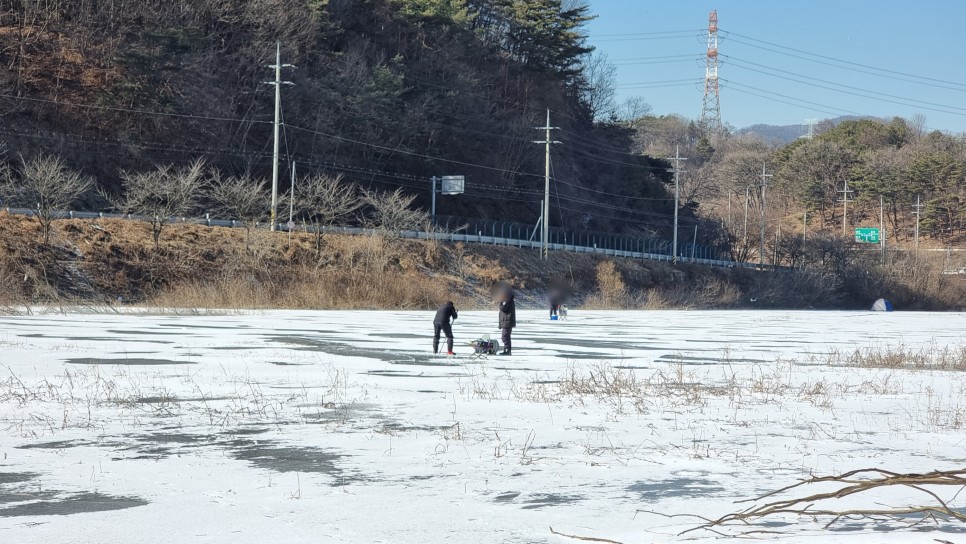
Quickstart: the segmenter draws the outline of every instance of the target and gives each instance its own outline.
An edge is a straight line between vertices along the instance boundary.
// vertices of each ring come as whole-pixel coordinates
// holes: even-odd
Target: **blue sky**
[[[697,118],[701,111],[708,14],[716,8],[718,12],[722,119],[738,128],[757,123],[796,124],[807,118],[823,119],[839,115],[858,114],[887,117],[923,114],[929,128],[966,133],[966,50],[960,37],[966,16],[966,0],[811,0],[807,2],[780,0],[591,0],[591,10],[599,17],[588,24],[591,43],[618,66],[619,99],[641,95],[658,114],[675,113]]]

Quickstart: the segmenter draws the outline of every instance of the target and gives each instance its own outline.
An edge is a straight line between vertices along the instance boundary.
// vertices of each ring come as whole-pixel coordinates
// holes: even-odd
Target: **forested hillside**
[[[670,239],[673,204],[669,158],[678,150],[688,159],[681,189],[681,230],[716,248],[718,255],[805,267],[834,268],[839,276],[855,263],[856,247],[849,242],[851,226],[877,226],[880,196],[884,202],[889,243],[913,241],[918,200],[920,238],[929,248],[959,245],[966,228],[966,138],[928,130],[924,118],[831,120],[817,125],[814,138],[783,144],[749,134],[711,134],[689,118],[652,112],[643,96],[615,105],[614,67],[589,47],[585,26],[593,13],[581,0],[125,0],[17,0],[0,3],[0,139],[3,143],[8,204],[28,170],[53,162],[30,160],[42,154],[60,156],[65,167],[95,180],[84,202],[87,207],[124,209],[125,194],[145,171],[160,179],[191,172],[198,187],[267,183],[271,175],[274,102],[275,43],[280,43],[284,79],[294,84],[282,86],[281,193],[287,192],[292,160],[309,188],[365,196],[353,187],[409,191],[423,210],[429,207],[429,176],[463,174],[467,180],[467,194],[439,198],[439,215],[535,224],[544,186],[544,126],[549,108],[553,128],[551,226]],[[197,199],[195,213],[239,211],[239,206],[216,206],[213,197]],[[331,200],[306,203],[303,217],[317,223]],[[310,184],[320,174],[342,177],[340,182]],[[767,203],[762,207],[761,170],[767,171]],[[256,213],[238,219],[257,221],[264,207],[248,204]],[[849,216],[843,220],[842,194],[850,199]],[[187,168],[200,158],[206,161],[205,171]]]
[[[666,189],[668,163],[631,153],[634,128],[622,123],[593,124],[601,104],[583,24],[592,16],[584,3],[555,0],[117,0],[13,1],[0,7],[0,104],[4,121],[0,132],[10,164],[42,152],[62,155],[70,167],[96,177],[99,186],[116,191],[122,172],[149,170],[160,164],[186,165],[201,156],[224,173],[271,177],[274,87],[263,83],[272,80],[276,41],[281,43],[282,62],[296,67],[283,69],[283,78],[295,84],[282,87],[282,191],[287,190],[290,161],[297,161],[299,174],[338,173],[364,186],[403,187],[419,195],[418,203],[428,208],[430,175],[464,174],[468,184],[466,196],[440,198],[439,214],[535,223],[544,186],[544,148],[538,144],[549,108],[554,131],[552,224],[632,234],[668,236],[673,204]]]

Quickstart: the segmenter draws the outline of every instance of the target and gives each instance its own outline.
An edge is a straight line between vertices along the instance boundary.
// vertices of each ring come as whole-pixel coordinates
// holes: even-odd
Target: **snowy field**
[[[43,315],[0,317],[0,542],[9,543],[370,543],[578,543],[550,531],[629,543],[722,540],[753,529],[757,538],[787,542],[966,542],[966,524],[928,522],[898,531],[898,521],[845,518],[823,529],[828,520],[794,516],[767,518],[756,524],[681,533],[702,523],[686,514],[715,518],[748,507],[737,503],[810,476],[874,467],[907,472],[966,468],[966,373],[924,368],[857,368],[827,354],[902,345],[908,350],[966,345],[966,314],[779,312],[573,312],[567,322],[549,322],[544,312],[521,312],[512,358],[470,359],[466,343],[483,334],[498,336],[495,312],[464,312],[456,325],[458,359],[431,356],[431,314],[412,312],[274,312],[212,316],[160,315]],[[877,495],[875,507],[900,507],[925,501],[914,489],[899,489]],[[950,505],[966,504],[966,493]]]

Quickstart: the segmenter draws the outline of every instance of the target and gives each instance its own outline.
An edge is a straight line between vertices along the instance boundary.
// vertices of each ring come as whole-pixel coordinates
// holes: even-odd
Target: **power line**
[[[697,37],[700,33],[690,33],[688,34],[661,36],[646,36],[636,37],[614,38],[595,39],[594,42],[602,42],[606,43],[613,42],[643,41],[660,40],[668,40]]]
[[[50,135],[34,134],[12,131],[0,131],[6,134],[51,139],[58,139],[81,143],[136,147],[166,152],[204,154],[221,154],[241,157],[267,159],[270,155],[264,152],[260,153],[245,152],[228,148],[205,148],[170,145],[151,142],[141,142],[103,139],[89,140],[62,134]],[[285,129],[286,154],[289,162],[294,158],[288,146],[287,135],[287,128],[310,133],[324,137],[383,150],[392,153],[399,153],[433,160],[522,176],[541,177],[536,174],[483,165],[413,152],[334,135],[303,127],[281,123]],[[75,107],[140,114],[215,121],[244,122],[254,124],[268,124],[272,122],[250,119],[243,119],[170,113],[126,108],[81,104],[0,94],[0,97],[43,103],[48,103],[66,107]],[[401,177],[397,174],[363,169],[295,157],[297,161],[309,165],[346,170],[371,176],[388,177],[395,179],[423,179]],[[668,199],[641,197],[633,197],[585,187],[554,178],[555,182],[575,187],[593,193],[627,199],[660,201]],[[660,170],[662,168],[611,161],[620,165],[652,170]],[[564,196],[564,199],[591,205],[599,205],[599,203],[587,200],[574,199]],[[617,207],[611,209],[636,213],[642,213],[637,210]],[[580,154],[584,158],[593,158],[586,155]],[[494,132],[485,134],[497,136]],[[403,184],[412,187],[417,187],[411,184]],[[623,152],[632,156],[638,155]]]
[[[404,149],[394,148],[330,134],[308,128],[290,125],[291,129],[319,135],[323,137],[382,150],[392,153],[396,153],[438,161],[505,173],[516,175],[542,178],[543,176],[532,173],[515,171],[497,167],[482,165],[451,159],[409,151]]]
[[[767,72],[767,70],[789,74],[790,72],[739,59],[732,58],[731,60],[736,61],[735,68],[746,70],[797,83],[860,97],[904,106],[924,109],[952,115],[966,116],[966,108],[948,106],[931,102],[905,98],[880,92],[867,90],[843,84],[815,78],[801,79]],[[870,95],[877,95],[909,101],[907,102],[879,97]],[[765,68],[766,70],[761,70],[743,65],[748,64]],[[844,89],[854,89],[868,94],[854,92]],[[950,109],[963,110],[959,112],[950,110]],[[822,85],[815,81],[830,85]],[[910,101],[918,103],[913,105]]]
[[[780,54],[786,55],[843,69],[849,69],[860,68],[868,71],[858,70],[881,77],[890,77],[875,73],[876,71],[912,79],[901,79],[904,81],[929,85],[936,83],[953,86],[944,88],[962,91],[966,91],[966,83],[957,82],[917,75],[845,60],[810,52],[755,38],[726,30],[726,37],[734,36],[755,42],[825,60],[830,62],[822,62],[805,57],[797,57],[786,52],[778,51],[738,40],[733,40],[744,45],[758,48]],[[845,68],[843,64],[853,68]]]
[[[845,113],[862,117],[862,113],[817,103],[778,93],[739,83],[732,80],[723,80],[726,84],[726,88],[736,87],[731,90],[733,90],[766,99],[802,108],[811,111],[818,111],[835,116]],[[819,109],[805,107],[801,104],[807,104],[818,107]],[[782,101],[780,98],[787,99]],[[775,98],[773,96],[781,97]]]
[[[654,88],[665,87],[682,86],[697,83],[701,81],[695,78],[687,78],[685,79],[671,80],[648,82],[632,83],[628,83],[617,85],[620,88]]]
[[[565,143],[564,144],[572,154],[580,158],[593,162],[604,164],[634,168],[651,171],[658,171],[662,172],[667,171],[665,167],[650,166],[603,158],[591,155]],[[641,155],[635,155],[639,157],[645,157]]]
[[[646,61],[646,62],[663,60],[686,59],[700,60],[702,58],[700,55],[688,54],[682,54],[678,55],[649,56],[641,57],[631,57],[620,59],[614,59],[609,62],[616,64],[628,63],[635,64],[639,61]]]
[[[699,60],[700,58],[692,55],[688,55],[681,58],[661,60],[649,60],[633,61],[629,62],[625,61],[611,63],[615,66],[623,67],[624,66],[652,65],[661,64],[672,64],[695,61]]]
[[[561,129],[562,132],[582,145],[591,147],[616,154],[629,156],[637,158],[644,158],[646,156],[603,144],[597,141],[566,129]],[[655,167],[649,167],[650,169],[663,170],[663,168]]]
[[[30,102],[52,104],[62,106],[128,113],[134,113],[144,115],[194,119],[197,120],[246,123],[259,124],[270,124],[272,121],[262,121],[258,120],[208,116],[189,114],[182,114],[167,112],[159,112],[147,110],[96,105],[72,103],[60,101],[5,94],[0,94],[0,98]]]
[[[605,34],[595,34],[594,37],[598,38],[605,37],[603,38],[617,37],[652,36],[678,34],[685,34],[692,35],[700,32],[704,29],[689,29],[685,30],[679,30],[659,31],[649,32],[627,33]]]

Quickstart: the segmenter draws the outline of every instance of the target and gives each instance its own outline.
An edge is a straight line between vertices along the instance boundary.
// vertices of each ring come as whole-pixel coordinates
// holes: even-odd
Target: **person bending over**
[[[452,330],[452,323],[458,318],[458,313],[452,301],[447,301],[444,305],[439,308],[434,319],[434,329],[433,348],[434,354],[438,354],[441,333],[445,334],[447,341],[447,351],[448,355],[453,355],[454,338]]]

